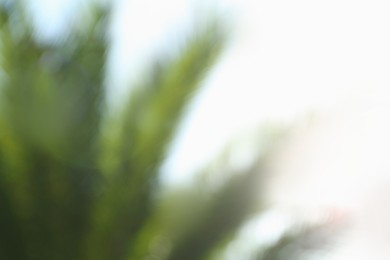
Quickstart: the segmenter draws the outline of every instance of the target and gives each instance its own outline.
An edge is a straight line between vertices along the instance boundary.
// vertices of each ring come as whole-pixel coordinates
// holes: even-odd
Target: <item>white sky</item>
[[[247,2],[242,8],[242,14],[238,30],[237,40],[213,73],[205,89],[202,93],[184,128],[178,147],[169,167],[175,179],[180,172],[186,172],[213,156],[231,136],[258,123],[270,121],[289,121],[301,116],[310,109],[327,110],[344,104],[345,100],[358,99],[363,95],[377,91],[381,94],[389,83],[390,55],[390,18],[388,14],[390,7],[386,1],[359,1],[343,0],[317,1],[301,0],[295,1],[281,0]],[[204,151],[205,143],[209,149]]]

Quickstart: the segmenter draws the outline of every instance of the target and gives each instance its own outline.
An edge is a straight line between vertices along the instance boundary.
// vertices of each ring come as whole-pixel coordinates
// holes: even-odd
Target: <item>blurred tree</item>
[[[47,44],[37,42],[21,8],[11,2],[0,6],[1,61],[0,75],[0,259],[74,260],[149,259],[195,260],[213,258],[245,220],[259,209],[256,197],[262,166],[255,166],[243,173],[234,174],[232,169],[223,169],[235,176],[217,189],[198,187],[188,190],[172,192],[164,196],[157,196],[158,187],[157,176],[166,151],[189,100],[200,85],[209,67],[215,63],[226,42],[226,31],[218,19],[212,19],[194,32],[177,55],[152,62],[148,75],[141,76],[138,85],[132,93],[122,113],[116,116],[106,112],[103,83],[107,44],[104,34],[107,15],[106,10],[96,9],[94,22],[84,31],[59,43]]]

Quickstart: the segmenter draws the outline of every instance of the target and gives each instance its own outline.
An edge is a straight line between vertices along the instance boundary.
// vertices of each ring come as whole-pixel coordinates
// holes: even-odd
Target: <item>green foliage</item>
[[[163,58],[151,63],[149,73],[141,76],[122,113],[118,115],[107,113],[105,105],[105,89],[103,85],[106,60],[107,43],[104,37],[107,14],[105,10],[95,10],[96,18],[81,35],[74,35],[61,43],[45,44],[37,42],[20,9],[15,5],[0,6],[1,61],[0,71],[0,259],[74,260],[143,259],[207,259],[227,241],[247,218],[258,210],[258,201],[255,196],[262,168],[257,166],[241,174],[229,173],[233,177],[219,188],[212,191],[199,187],[182,191],[172,192],[165,196],[157,196],[158,186],[157,177],[166,152],[188,103],[199,87],[208,70],[217,60],[226,42],[226,31],[218,19],[212,19],[197,30],[187,40],[177,55]],[[9,20],[19,17],[17,26]]]
[[[298,225],[286,231],[285,234],[272,244],[264,248],[259,249],[254,259],[259,260],[273,260],[296,259],[308,259],[307,255],[313,254],[326,253],[323,249],[329,249],[331,245],[331,235],[328,230],[332,230],[331,223],[324,223],[320,224],[315,224],[300,226]]]

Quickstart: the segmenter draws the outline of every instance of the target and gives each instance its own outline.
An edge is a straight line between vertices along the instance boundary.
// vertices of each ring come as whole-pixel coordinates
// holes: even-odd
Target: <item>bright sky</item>
[[[341,0],[320,1],[300,0],[296,1],[280,0],[248,2],[242,6],[236,41],[211,76],[192,111],[172,157],[167,167],[177,180],[177,173],[185,172],[214,156],[228,139],[239,132],[256,124],[270,121],[283,122],[295,119],[311,109],[325,110],[344,105],[345,99],[358,99],[363,95],[377,91],[380,93],[390,82],[390,29],[389,4],[385,1],[363,1]],[[206,143],[208,150],[203,149]]]

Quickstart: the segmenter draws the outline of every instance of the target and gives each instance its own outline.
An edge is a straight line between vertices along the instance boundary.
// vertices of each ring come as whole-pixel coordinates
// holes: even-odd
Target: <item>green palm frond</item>
[[[236,230],[253,214],[259,210],[258,190],[263,171],[264,157],[252,168],[238,172],[229,168],[223,168],[229,178],[217,189],[209,189],[195,185],[189,189],[160,193],[158,179],[160,168],[188,105],[201,86],[210,68],[216,64],[227,42],[227,31],[219,17],[208,20],[196,28],[173,56],[162,55],[149,63],[148,73],[141,74],[121,112],[113,115],[106,106],[105,67],[109,41],[105,38],[109,10],[95,9],[93,21],[83,30],[76,32],[63,41],[48,44],[38,41],[19,2],[8,1],[6,5],[0,2],[0,248],[0,259],[47,260],[100,260],[149,259],[184,260],[207,259],[227,241],[232,238]]]

